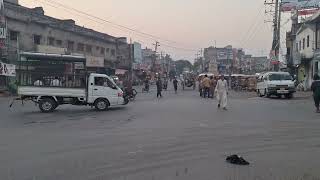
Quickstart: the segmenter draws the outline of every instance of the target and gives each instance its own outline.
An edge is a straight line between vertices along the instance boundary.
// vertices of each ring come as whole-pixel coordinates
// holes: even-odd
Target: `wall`
[[[126,51],[117,52],[118,49],[124,49],[117,47],[117,38],[112,36],[89,29],[83,27],[77,26],[73,20],[61,20],[45,16],[42,8],[37,8],[33,9],[6,3],[6,7],[5,11],[7,19],[9,46],[9,56],[13,62],[16,61],[16,50],[18,42],[15,40],[10,40],[10,32],[18,32],[19,49],[22,51],[28,51],[32,52],[36,51],[36,46],[34,42],[34,35],[41,35],[41,45],[49,45],[49,40],[49,38],[54,38],[54,43],[50,45],[63,48],[68,48],[69,53],[75,53],[89,55],[104,58],[106,66],[111,67],[117,59],[117,56],[123,56],[123,61],[128,61],[128,56]],[[80,51],[77,47],[79,43],[84,44],[84,51]],[[73,49],[68,47],[68,42],[74,42]],[[127,45],[127,43],[123,42],[119,44]],[[89,51],[91,45],[91,52],[86,50],[87,46]],[[58,44],[57,40],[61,41],[61,45]],[[129,64],[124,62],[123,65],[127,65]]]
[[[301,59],[306,58],[308,59],[313,58],[315,46],[315,26],[313,25],[304,25],[306,26],[302,31],[298,32],[294,45],[294,47],[293,51],[297,51],[298,50],[298,53],[300,53]],[[307,38],[308,34],[310,38],[309,47],[307,47]],[[303,49],[303,39],[305,39],[305,46]],[[300,41],[301,43],[301,51],[300,48]],[[297,49],[297,45],[298,45],[298,49]],[[298,63],[300,62],[295,62]]]

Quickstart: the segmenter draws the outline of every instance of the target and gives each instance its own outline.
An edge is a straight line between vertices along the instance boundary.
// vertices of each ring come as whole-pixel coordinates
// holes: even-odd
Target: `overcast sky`
[[[54,3],[48,3],[51,1],[60,3],[99,17],[106,20],[138,30],[158,37],[161,45],[160,50],[169,53],[176,59],[181,58],[192,60],[195,58],[196,50],[214,45],[216,40],[217,46],[223,47],[229,44],[239,48],[243,48],[256,55],[267,55],[270,49],[272,40],[272,27],[270,23],[264,23],[264,20],[272,20],[265,13],[264,0],[89,0],[91,1],[79,0],[20,0],[20,4],[30,7],[43,6],[46,14],[52,16],[63,19],[75,19],[77,24],[83,26],[107,33],[111,35],[131,37],[133,41],[141,42],[143,46],[151,47],[156,38],[148,37],[144,37],[137,33],[128,31],[110,24],[90,19],[87,16],[78,14],[69,9],[65,9]]]

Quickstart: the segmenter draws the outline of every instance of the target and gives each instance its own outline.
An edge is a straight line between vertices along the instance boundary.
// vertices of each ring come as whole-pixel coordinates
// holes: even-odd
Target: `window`
[[[92,53],[92,46],[90,45],[86,45],[86,52],[88,53]]]
[[[301,50],[301,39],[299,42],[299,50]]]
[[[95,86],[104,86],[105,82],[106,82],[106,78],[100,77],[96,77],[95,76],[94,81]]]
[[[307,39],[307,47],[311,46],[310,45],[310,36],[308,34]]]
[[[54,38],[53,37],[49,37],[48,40],[48,45],[53,46],[54,46]]]
[[[110,48],[106,48],[106,53],[109,54],[110,50]]]
[[[10,40],[13,41],[17,41],[18,39],[19,32],[15,31],[10,31]]]
[[[96,51],[99,51],[100,49],[101,48],[97,46],[96,49]]]
[[[58,47],[62,47],[62,40],[56,40],[56,44]]]
[[[115,89],[116,87],[113,82],[108,79],[109,78],[100,77],[96,77],[95,76],[94,81],[95,86],[100,86],[109,87]]]
[[[84,51],[84,44],[80,43],[78,43],[77,50],[77,51],[82,52]]]
[[[315,72],[313,73],[318,74],[319,74],[319,62],[315,62]]]
[[[305,49],[305,38],[303,38],[303,49]]]
[[[115,56],[115,50],[113,48],[111,51],[111,56]]]
[[[70,51],[74,51],[74,42],[72,41],[68,41],[67,45],[67,49]]]
[[[33,36],[34,38],[34,44],[39,45],[41,44],[41,38],[43,38],[39,35],[35,35]]]
[[[101,47],[100,50],[100,54],[103,55],[105,54],[105,48]]]
[[[296,51],[298,52],[299,51],[299,47],[297,46],[299,46],[297,42],[296,44]]]

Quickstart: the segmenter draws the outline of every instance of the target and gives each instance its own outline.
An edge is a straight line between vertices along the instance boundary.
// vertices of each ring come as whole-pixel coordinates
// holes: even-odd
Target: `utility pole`
[[[157,40],[155,44],[153,44],[155,47],[155,53],[153,58],[152,69],[155,74],[156,72],[156,65],[157,51],[159,46],[160,48],[160,44]]]
[[[281,22],[281,7],[282,3],[281,0],[271,0],[271,2],[267,2],[267,0],[265,1],[265,5],[269,5],[273,6],[274,4],[274,14],[273,25],[274,29],[273,34],[272,51],[272,55],[274,55],[276,61],[279,61],[280,59],[280,46]],[[280,68],[275,65],[274,68],[275,71],[278,71],[279,69]],[[270,12],[272,12],[271,10]]]

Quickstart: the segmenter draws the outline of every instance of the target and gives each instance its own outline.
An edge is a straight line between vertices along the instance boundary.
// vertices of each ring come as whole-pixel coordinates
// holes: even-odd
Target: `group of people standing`
[[[228,85],[227,81],[223,75],[216,79],[212,76],[209,79],[208,75],[204,75],[206,76],[201,80],[199,80],[199,86],[200,96],[204,98],[214,98],[215,95],[215,93],[218,101],[218,108],[222,107],[225,110],[227,110],[227,101],[228,89]]]

